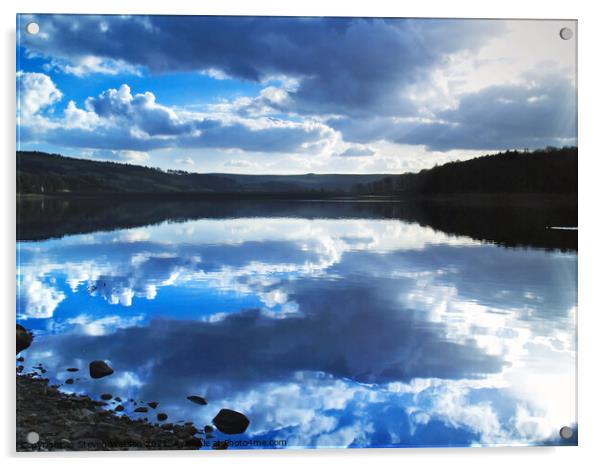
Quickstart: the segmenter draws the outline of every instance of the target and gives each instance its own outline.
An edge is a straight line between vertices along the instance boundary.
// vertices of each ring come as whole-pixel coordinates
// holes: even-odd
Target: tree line
[[[577,192],[577,147],[569,147],[557,148],[550,147],[540,150],[511,151],[478,157],[470,160],[451,162],[415,173],[409,173],[387,177],[371,183],[354,185],[354,193],[360,195],[401,195],[410,193],[431,194],[492,193],[552,193],[565,194]]]
[[[568,194],[577,192],[577,147],[554,148],[550,147],[542,150],[509,151],[462,161],[451,162],[415,173],[395,175],[302,175],[281,176],[206,174],[172,170],[165,171],[155,168],[120,163],[92,161],[39,152],[17,152],[17,192],[21,194],[39,194],[68,192],[79,193],[231,193],[254,192],[285,196],[307,192],[317,196],[338,195],[379,195],[392,197],[417,194],[425,195],[476,193],[549,193]]]

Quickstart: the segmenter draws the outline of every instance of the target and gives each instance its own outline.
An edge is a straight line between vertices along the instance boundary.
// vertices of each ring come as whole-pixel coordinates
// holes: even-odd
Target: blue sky
[[[406,20],[394,19],[44,15],[21,15],[18,19],[17,69],[19,149],[42,150],[98,160],[111,160],[203,172],[272,173],[401,173],[499,150],[576,145],[575,40],[561,41],[559,28],[577,26],[569,21]],[[40,24],[39,35],[26,34],[23,27],[32,20]]]

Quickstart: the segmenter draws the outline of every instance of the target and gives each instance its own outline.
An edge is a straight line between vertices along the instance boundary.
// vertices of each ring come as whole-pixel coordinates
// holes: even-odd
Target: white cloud
[[[26,120],[21,122],[21,142],[43,141],[53,144],[93,150],[111,151],[114,157],[139,162],[147,159],[145,152],[165,148],[198,149],[202,148],[225,149],[239,149],[249,152],[271,153],[286,152],[312,154],[329,146],[336,133],[326,125],[318,121],[310,120],[295,121],[264,116],[260,117],[241,116],[230,111],[205,113],[189,111],[156,103],[156,96],[151,92],[133,94],[128,84],[123,84],[117,89],[113,88],[103,91],[96,97],[88,97],[82,109],[70,100],[64,111],[63,119],[39,115],[36,123]],[[32,98],[32,92],[24,92],[23,97],[28,114],[35,113],[43,106],[56,101],[61,92],[46,90],[46,99]],[[38,88],[54,86],[48,76],[37,74],[38,96],[44,94]],[[282,99],[277,90],[268,93],[269,98],[275,101]]]
[[[223,71],[219,69],[215,68],[208,68],[208,69],[201,71],[201,73],[210,77],[217,80],[222,80],[231,79],[231,77],[229,76]]]
[[[126,160],[139,163],[146,161],[150,158],[149,154],[147,152],[130,150],[126,150],[122,151],[119,151],[120,156]]]
[[[186,158],[175,159],[176,163],[184,165],[188,165],[190,166],[195,165],[195,161],[190,157],[186,157]]]
[[[87,55],[75,58],[69,62],[58,60],[52,60],[47,68],[55,68],[67,74],[71,74],[81,78],[91,74],[118,75],[141,75],[141,70],[137,67],[129,64],[123,60],[118,60],[91,55]]]
[[[51,318],[59,304],[65,299],[65,294],[51,286],[43,282],[41,277],[38,277],[31,273],[26,273],[21,279],[19,283],[24,304],[24,309],[20,309],[19,318],[23,319],[32,318]]]
[[[62,98],[62,94],[55,85],[48,75],[40,73],[34,73],[19,71],[17,74],[18,96],[18,111],[21,117],[25,119],[35,115],[43,109],[53,105]]]
[[[248,160],[232,159],[234,160],[229,160],[225,162],[224,162],[223,166],[225,167],[242,168],[246,168],[257,167],[258,165]]]
[[[143,151],[129,150],[96,150],[91,152],[92,157],[98,159],[115,161],[130,162],[140,164],[149,160],[150,156],[147,152]]]
[[[95,128],[100,122],[100,118],[96,113],[78,108],[75,102],[71,100],[64,112],[65,123],[68,128],[78,128],[90,130]]]

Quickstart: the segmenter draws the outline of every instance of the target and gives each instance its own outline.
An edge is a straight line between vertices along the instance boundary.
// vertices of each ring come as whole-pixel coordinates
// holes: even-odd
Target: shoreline
[[[305,196],[296,198],[256,198],[251,196],[230,198],[218,195],[212,197],[180,195],[101,195],[81,197],[72,193],[59,195],[31,195],[17,197],[17,241],[37,241],[77,234],[143,227],[167,222],[184,222],[205,219],[217,220],[249,218],[352,219],[397,220],[421,225],[456,236],[464,236],[501,245],[543,248],[551,250],[577,250],[577,233],[573,230],[552,230],[547,227],[578,227],[577,195],[569,194],[463,194],[398,198],[384,196],[324,197],[318,199]]]
[[[22,375],[18,374],[16,378],[16,452],[49,451],[107,451],[142,450],[197,450],[206,445],[205,433],[192,425],[182,425],[166,423],[161,426],[142,419],[133,419],[126,415],[118,415],[107,409],[108,403],[91,399],[88,395],[77,395],[60,392],[57,387],[49,384],[49,380],[30,374]],[[39,440],[33,444],[30,432],[38,434]]]
[[[144,450],[199,450],[204,447],[219,450],[227,449],[230,442],[226,436],[245,432],[250,422],[244,414],[228,409],[221,409],[213,419],[211,424],[198,429],[191,421],[171,421],[167,413],[158,408],[160,403],[155,401],[143,402],[132,399],[126,400],[109,393],[100,395],[101,400],[95,400],[86,394],[65,393],[59,390],[60,385],[50,385],[50,379],[44,376],[47,371],[40,362],[31,372],[23,373],[25,358],[18,354],[30,347],[35,338],[34,334],[17,323],[16,330],[16,352],[17,356],[16,379],[16,452],[49,451],[111,451]],[[89,377],[95,379],[111,376],[115,371],[104,361],[96,360],[89,364]],[[191,403],[206,405],[208,401],[197,395],[187,396]],[[68,368],[69,372],[79,372],[80,368]],[[136,407],[128,414],[125,406]],[[69,385],[74,383],[74,378],[64,382]],[[141,417],[133,419],[137,412]]]
[[[266,200],[271,201],[288,201],[292,200],[307,201],[337,201],[414,202],[493,203],[501,202],[506,203],[529,203],[533,202],[572,203],[576,205],[578,197],[577,193],[508,192],[474,193],[438,193],[434,194],[409,192],[392,195],[356,195],[349,193],[318,193],[310,191],[288,192],[189,192],[182,191],[174,192],[129,192],[56,192],[40,194],[36,193],[16,193],[16,201],[48,200],[52,199],[63,200],[93,200],[118,198],[122,200],[147,200],[151,199],[178,200],[188,202],[208,200],[215,201],[223,200],[252,201]]]

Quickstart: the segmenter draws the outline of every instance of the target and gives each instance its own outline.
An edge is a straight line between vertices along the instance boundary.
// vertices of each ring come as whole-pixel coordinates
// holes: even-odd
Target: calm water
[[[560,426],[576,426],[576,251],[499,246],[492,242],[444,233],[426,225],[377,215],[312,218],[263,215],[257,208],[252,217],[201,218],[107,231],[97,231],[18,243],[18,321],[36,333],[34,344],[24,354],[27,368],[41,362],[57,384],[74,375],[64,370],[73,366],[82,368],[74,385],[62,385],[62,390],[97,396],[105,391],[129,400],[158,401],[171,422],[190,420],[203,426],[223,407],[244,412],[252,422],[244,435],[227,437],[285,440],[288,447],[334,447],[556,443]],[[89,360],[109,360],[116,374],[97,381],[86,377]],[[208,398],[208,406],[195,406],[185,397],[198,394]]]

